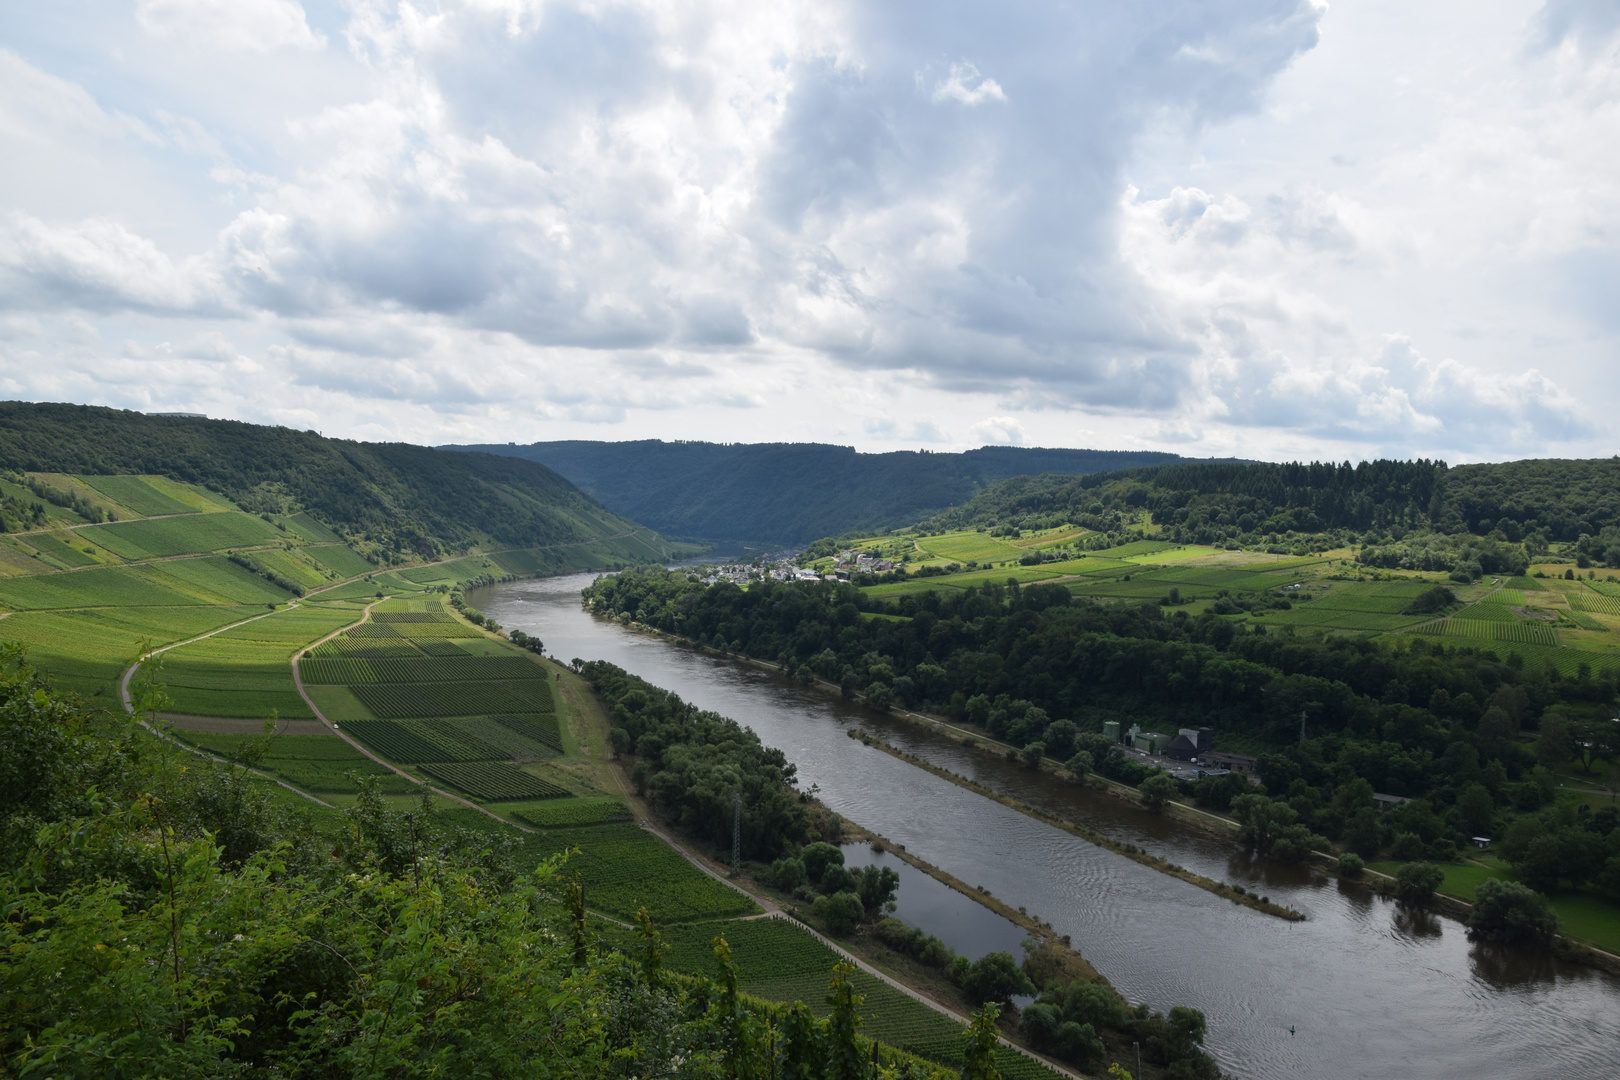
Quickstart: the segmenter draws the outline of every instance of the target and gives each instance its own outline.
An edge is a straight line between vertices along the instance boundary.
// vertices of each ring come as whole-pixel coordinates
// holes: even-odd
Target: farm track
[[[385,596],[367,605],[356,622],[333,631],[319,640],[299,648],[290,662],[295,686],[299,694],[317,718],[334,734],[341,738],[367,758],[411,782],[462,806],[475,810],[497,821],[526,833],[535,831],[513,823],[478,804],[434,786],[388,762],[342,730],[325,715],[307,693],[300,674],[297,661],[299,656],[357,626],[365,624],[370,618],[374,608],[390,598]]]
[[[134,714],[135,709],[130,690],[130,683],[141,664],[164,652],[211,637],[228,630],[269,617],[276,612],[268,611],[263,614],[239,621],[191,638],[175,642],[151,651],[141,656],[124,671],[119,684],[120,699],[127,712]],[[224,759],[185,742],[161,730],[145,719],[140,719],[141,726],[157,737],[201,758],[219,764],[231,764]],[[277,777],[257,769],[248,768],[247,771],[260,778],[268,780],[301,797],[329,809],[334,809],[333,805]],[[289,603],[288,608],[294,607],[296,603]]]

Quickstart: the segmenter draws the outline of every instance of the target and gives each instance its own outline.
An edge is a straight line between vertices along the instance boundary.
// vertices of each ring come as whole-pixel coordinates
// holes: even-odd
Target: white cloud
[[[987,101],[1006,102],[1006,96],[1000,85],[993,79],[981,75],[976,66],[970,63],[953,63],[950,68],[949,76],[938,84],[932,94],[934,102],[954,101],[967,106],[975,106]]]
[[[305,50],[317,50],[325,47],[325,38],[310,29],[303,6],[296,0],[138,0],[135,18],[143,30],[161,39],[181,41],[190,46],[235,51],[269,52],[284,47]]]
[[[969,428],[970,440],[976,444],[1007,445],[1015,446],[1024,444],[1025,438],[1025,431],[1021,422],[1015,418],[1004,416],[988,417]]]
[[[1171,443],[1213,452],[1478,454],[1601,442],[1620,389],[1567,390],[1618,350],[1620,197],[1613,184],[1620,62],[1608,9],[1561,1],[1537,13],[1522,3],[1323,6],[1311,0],[1064,6],[651,3],[316,3],[142,0],[134,20],[149,36],[86,81],[103,54],[74,39],[0,55],[0,153],[20,164],[0,177],[0,310],[19,327],[0,351],[12,394],[79,392],[124,401],[139,370],[230,370],[234,378],[197,383],[216,412],[334,418],[325,427],[434,440],[433,430],[529,438],[534,425],[698,437],[823,438],[891,445],[969,441]],[[70,335],[71,318],[133,345],[102,378],[100,345]],[[28,374],[21,344],[58,357],[63,370]]]

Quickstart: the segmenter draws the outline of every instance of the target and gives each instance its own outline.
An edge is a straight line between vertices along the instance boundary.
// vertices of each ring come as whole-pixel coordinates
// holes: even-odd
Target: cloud
[[[979,444],[1021,446],[1025,439],[1024,427],[1017,419],[1005,416],[988,417],[969,428],[969,437]]]
[[[309,28],[304,8],[295,0],[139,0],[136,9],[136,22],[148,33],[161,39],[179,41],[194,47],[219,50],[270,52],[284,47],[302,50],[318,50],[325,47],[326,39]]]
[[[967,106],[975,106],[987,101],[1006,102],[1006,96],[1002,88],[995,80],[981,75],[972,63],[957,63],[951,65],[948,78],[939,83],[931,95],[934,102],[954,101]]]
[[[308,416],[331,407],[371,432],[502,415],[510,425],[672,423],[758,425],[765,437],[868,438],[900,446],[962,438],[1001,442],[1085,437],[1240,442],[1247,431],[1354,451],[1407,446],[1471,453],[1600,436],[1602,410],[1572,401],[1570,375],[1614,356],[1613,273],[1620,215],[1611,138],[1620,100],[1611,8],[1556,0],[1527,22],[1481,17],[1441,31],[1417,14],[1298,0],[994,7],[712,0],[414,5],[383,0],[309,11],[290,0],[141,0],[138,60],[75,40],[0,56],[0,153],[21,164],[0,177],[0,308],[32,353],[57,354],[92,389],[101,345],[73,337],[71,318],[133,345],[106,377],[117,388],[141,370],[232,370],[242,408]],[[222,73],[241,70],[287,92],[248,98]],[[65,386],[68,374],[11,372],[18,385]],[[1466,39],[1453,51],[1432,48],[1441,32]],[[903,413],[882,400],[887,391],[911,394]]]

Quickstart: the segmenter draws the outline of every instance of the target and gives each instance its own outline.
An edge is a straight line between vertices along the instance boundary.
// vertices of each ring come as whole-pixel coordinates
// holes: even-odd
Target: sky
[[[869,451],[1019,445],[1161,450],[1276,460],[1436,457],[1453,462],[1615,454],[1620,382],[1620,1],[1086,0],[1071,3],[731,2],[153,0],[0,5],[0,398],[196,412],[353,438],[428,443],[647,438],[841,443]]]

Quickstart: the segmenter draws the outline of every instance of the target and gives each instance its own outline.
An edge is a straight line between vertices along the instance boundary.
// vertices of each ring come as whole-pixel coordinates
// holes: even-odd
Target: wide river
[[[1470,942],[1460,923],[1399,906],[1313,870],[1256,863],[1218,839],[1187,832],[1118,800],[1028,772],[910,724],[894,721],[742,663],[715,659],[583,612],[579,597],[591,574],[499,585],[483,591],[474,603],[505,626],[537,635],[554,657],[608,660],[700,706],[733,717],[782,750],[829,807],[962,879],[1051,922],[1132,1002],[1197,1007],[1209,1019],[1208,1047],[1224,1069],[1245,1078],[1442,1077],[1620,1077],[1620,980],[1581,966]],[[856,723],[937,764],[1144,847],[1207,876],[1243,884],[1308,914],[1304,922],[1288,923],[1230,903],[985,799],[845,736]],[[972,940],[946,926],[928,928],[969,956],[1007,945]]]

